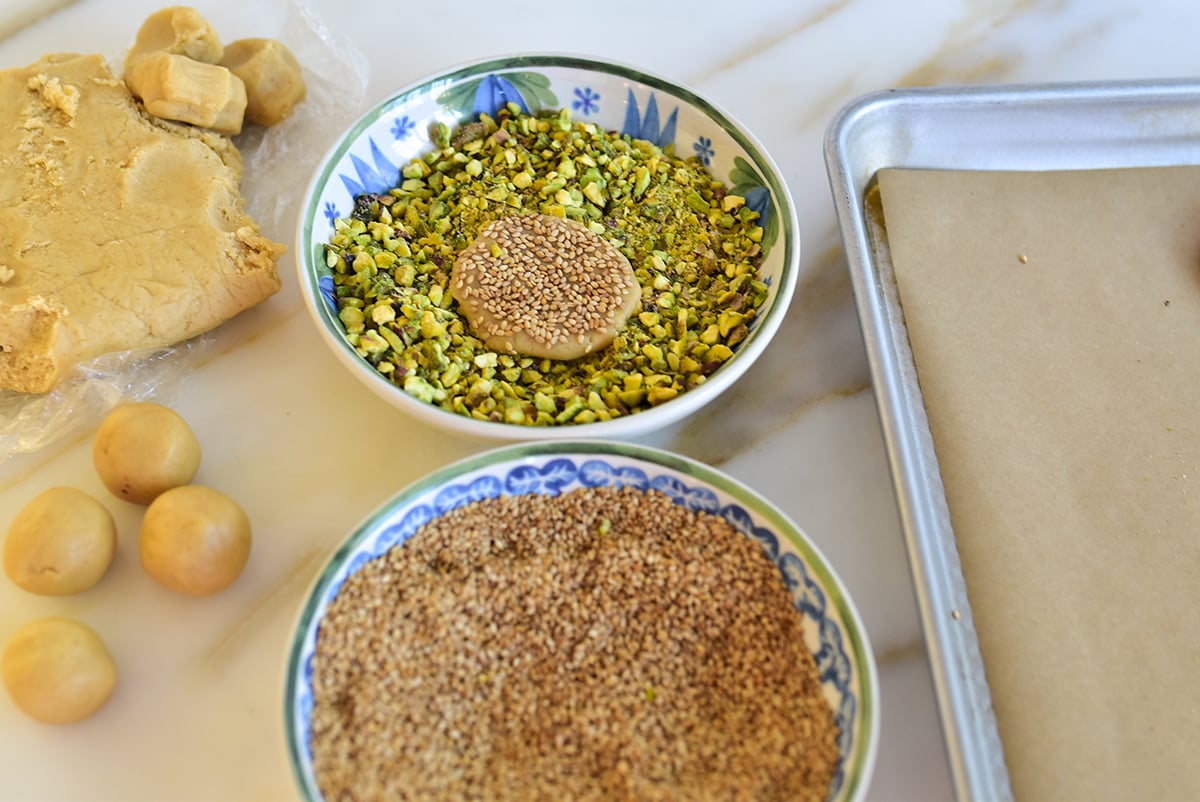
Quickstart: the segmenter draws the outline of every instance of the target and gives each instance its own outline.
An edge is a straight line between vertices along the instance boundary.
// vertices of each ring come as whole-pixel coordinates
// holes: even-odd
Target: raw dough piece
[[[30,593],[58,596],[81,593],[95,585],[109,569],[116,549],[117,533],[113,516],[98,500],[81,490],[67,486],[56,486],[43,491],[18,512],[10,525],[4,542],[3,561],[5,572],[15,585]]]
[[[127,53],[126,64],[130,65],[141,55],[158,51],[185,56],[196,61],[212,64],[220,63],[224,50],[218,34],[201,14],[193,8],[184,6],[172,6],[160,10],[148,16],[139,30],[134,44]]]
[[[109,412],[100,424],[93,441],[93,463],[102,482],[115,497],[138,504],[148,504],[166,490],[189,483],[195,476],[200,464],[202,452],[197,437],[185,419],[173,409],[153,402],[141,402],[120,405]]]
[[[202,63],[184,56],[163,52],[156,52],[137,57],[126,70],[126,83],[133,94],[143,101],[147,111],[157,117],[210,128],[220,133],[234,135],[240,133],[247,105],[247,93],[243,81],[223,66]]]
[[[283,121],[306,96],[306,87],[299,62],[287,47],[277,40],[264,38],[251,38],[234,41],[227,46],[221,64],[243,81],[248,99],[245,116],[253,122],[269,126]]]
[[[148,574],[163,586],[180,593],[195,596],[209,596],[224,590],[240,576],[249,558],[252,545],[252,528],[245,510],[229,496],[215,489],[200,485],[186,485],[168,490],[156,498],[146,510],[139,533],[139,548],[142,565]]]
[[[34,393],[50,390],[73,364],[107,353],[173,344],[200,334],[274,294],[281,285],[276,263],[286,248],[263,237],[255,221],[246,214],[238,187],[242,171],[241,156],[228,138],[203,130],[153,119],[139,108],[122,81],[115,79],[101,55],[52,54],[29,67],[0,71],[0,108],[7,124],[0,127],[0,387]]]
[[[52,616],[26,623],[14,633],[0,655],[0,677],[14,702],[25,713],[38,721],[49,724],[65,724],[82,720],[96,712],[110,697],[117,680],[116,666],[104,642],[90,627],[72,618]]]

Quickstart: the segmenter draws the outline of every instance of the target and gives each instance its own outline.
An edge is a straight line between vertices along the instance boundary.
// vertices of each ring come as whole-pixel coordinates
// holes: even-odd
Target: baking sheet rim
[[[960,799],[1012,800],[1013,796],[943,488],[890,263],[877,259],[865,197],[874,174],[887,167],[957,169],[1090,169],[1200,163],[1200,135],[1200,82],[1175,79],[1163,81],[1118,81],[1057,84],[897,89],[863,95],[843,108],[828,125],[824,145],[826,165],[847,258],[924,631],[955,790]],[[979,148],[976,162],[959,140],[937,153],[936,140],[916,142],[911,127],[942,117],[988,125],[1001,112],[1009,124],[980,130],[989,143],[1010,149]],[[963,134],[959,126],[920,126],[923,137],[941,130]],[[1110,126],[1096,128],[1097,118]]]

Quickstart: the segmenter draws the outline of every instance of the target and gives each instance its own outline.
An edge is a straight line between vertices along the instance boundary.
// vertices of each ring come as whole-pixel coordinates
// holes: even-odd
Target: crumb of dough
[[[76,87],[68,85],[63,85],[57,77],[48,77],[42,73],[31,77],[28,82],[28,87],[32,90],[40,93],[48,104],[62,112],[68,120],[73,120],[78,108],[80,93]]]

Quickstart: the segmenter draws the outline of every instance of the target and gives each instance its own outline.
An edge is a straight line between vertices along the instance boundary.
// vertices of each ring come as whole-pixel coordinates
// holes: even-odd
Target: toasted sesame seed
[[[720,517],[687,510],[658,493],[626,488],[591,488],[553,496],[516,496],[477,501],[432,520],[402,545],[367,563],[345,581],[320,625],[313,669],[312,749],[315,775],[326,800],[490,800],[735,799],[824,801],[838,760],[837,727],[802,635],[803,618],[764,551]]]

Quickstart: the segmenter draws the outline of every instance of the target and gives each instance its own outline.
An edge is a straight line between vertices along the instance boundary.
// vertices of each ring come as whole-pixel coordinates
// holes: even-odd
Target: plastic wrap
[[[288,119],[270,128],[250,125],[234,140],[242,154],[245,169],[241,188],[248,209],[266,236],[290,244],[296,207],[313,167],[342,129],[362,111],[369,74],[366,59],[351,43],[342,39],[308,9],[293,0],[271,0],[269,10],[256,9],[256,20],[269,19],[268,25],[255,24],[251,30],[234,5],[215,10],[201,9],[225,41],[254,36],[276,38],[288,46],[302,64],[308,95]],[[37,451],[95,428],[109,409],[123,402],[152,400],[169,405],[187,376],[203,360],[215,337],[210,333],[170,347],[110,354],[76,366],[51,392],[37,395],[0,391],[0,463],[18,454]],[[124,47],[108,60],[119,74]],[[141,20],[131,21],[128,44],[132,42]]]

